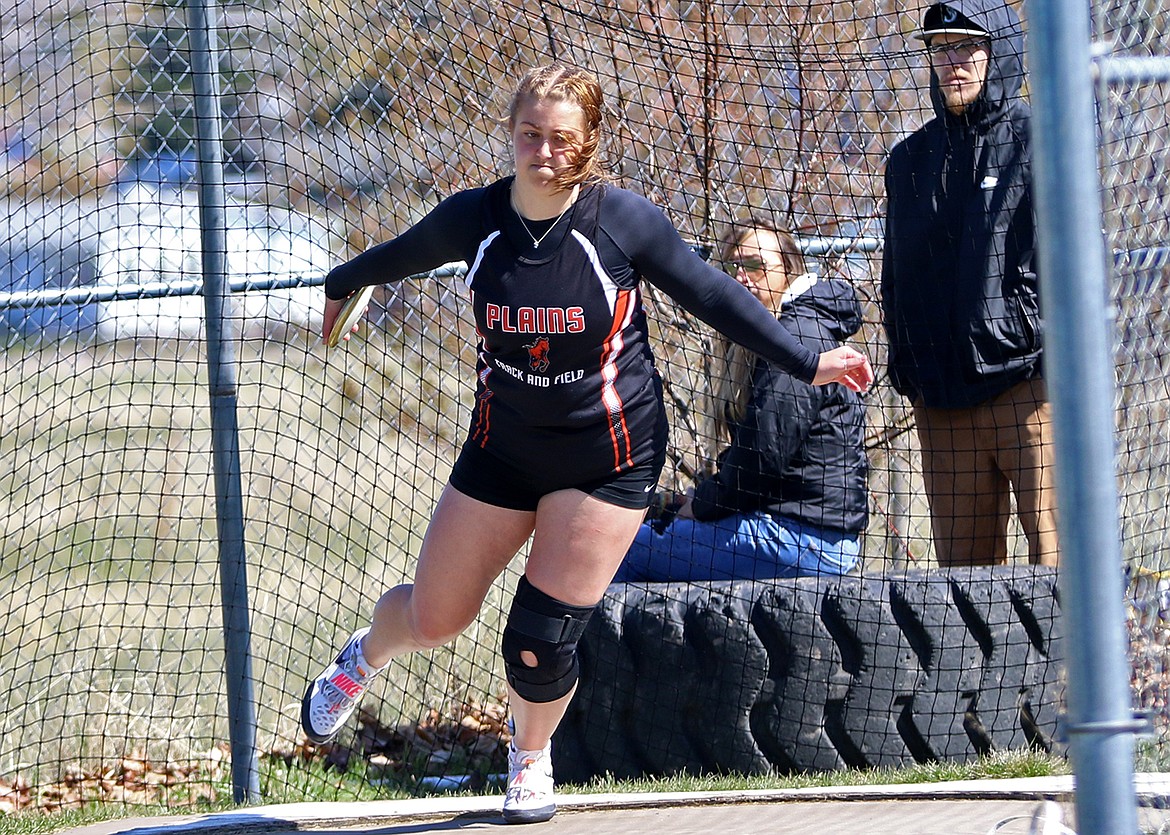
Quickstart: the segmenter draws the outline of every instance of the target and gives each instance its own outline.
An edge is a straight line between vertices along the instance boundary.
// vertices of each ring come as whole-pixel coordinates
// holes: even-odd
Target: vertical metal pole
[[[1045,372],[1053,407],[1062,563],[1060,579],[1068,652],[1068,728],[1075,783],[1077,830],[1080,835],[1131,834],[1138,831],[1133,765],[1134,735],[1124,623],[1123,580],[1116,481],[1112,323],[1109,309],[1091,66],[1091,32],[1088,1],[1036,0],[1029,4],[1029,63],[1033,105],[1033,160],[1043,307],[1045,316]]]
[[[225,654],[225,668],[234,801],[240,803],[259,799],[254,692],[251,669],[250,628],[238,432],[234,345],[231,325],[225,311],[229,303],[226,258],[226,228],[221,117],[218,86],[214,0],[188,0],[188,20],[196,113],[200,218],[212,432]]]

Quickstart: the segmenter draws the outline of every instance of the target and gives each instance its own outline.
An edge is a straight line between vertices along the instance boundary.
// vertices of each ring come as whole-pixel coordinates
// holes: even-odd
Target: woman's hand
[[[323,315],[322,330],[321,334],[324,339],[328,340],[334,324],[341,310],[345,303],[345,299],[337,300],[330,299],[326,296],[324,306]]]
[[[874,373],[867,356],[848,346],[843,346],[820,354],[816,374],[813,381],[813,385],[824,385],[837,382],[856,392],[862,393],[868,390],[874,379]]]

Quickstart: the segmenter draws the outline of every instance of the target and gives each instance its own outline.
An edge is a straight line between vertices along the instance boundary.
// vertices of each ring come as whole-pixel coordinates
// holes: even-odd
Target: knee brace
[[[570,693],[577,682],[579,671],[577,645],[595,608],[567,605],[533,587],[523,575],[519,581],[502,637],[502,651],[508,683],[521,698],[534,703],[552,702]],[[521,654],[526,651],[531,652],[538,662],[534,665],[526,664]]]

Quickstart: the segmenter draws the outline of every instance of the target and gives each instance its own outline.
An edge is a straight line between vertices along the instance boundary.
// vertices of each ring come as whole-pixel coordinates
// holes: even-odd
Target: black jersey
[[[534,246],[530,237],[518,241],[507,232],[510,181],[501,181],[486,189],[482,203],[484,236],[466,275],[481,343],[477,366],[478,390],[469,440],[508,459],[535,459],[589,470],[605,466],[600,472],[619,472],[648,459],[664,440],[657,431],[664,423],[660,381],[654,369],[638,285],[619,287],[605,269],[597,254],[598,218],[603,186],[585,187],[569,214],[565,230],[552,229],[560,243],[546,252]]]
[[[480,341],[476,400],[468,440],[510,460],[532,462],[532,466],[581,468],[583,477],[617,471],[652,458],[666,441],[660,382],[653,366],[639,286],[644,277],[701,319],[804,380],[812,381],[818,356],[800,344],[744,286],[702,260],[685,245],[661,210],[628,190],[594,184],[585,187],[563,219],[524,226],[509,202],[512,177],[489,186],[456,193],[401,236],[371,249],[332,271],[326,281],[326,295],[337,300],[364,285],[391,282],[459,259],[468,264],[468,283]]]

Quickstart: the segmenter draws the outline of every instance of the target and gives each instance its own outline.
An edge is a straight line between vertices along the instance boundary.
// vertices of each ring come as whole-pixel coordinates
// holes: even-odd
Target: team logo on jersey
[[[548,370],[550,363],[549,359],[550,349],[550,343],[548,337],[540,336],[535,341],[524,346],[528,350],[529,358],[529,366],[532,371],[544,372]]]

